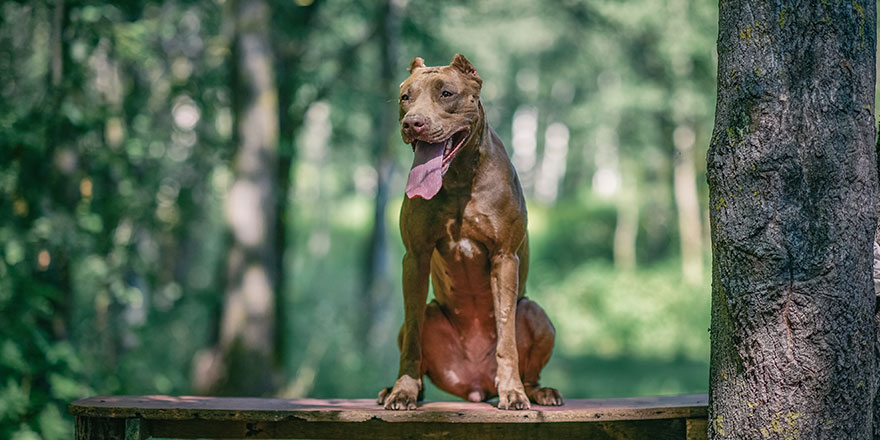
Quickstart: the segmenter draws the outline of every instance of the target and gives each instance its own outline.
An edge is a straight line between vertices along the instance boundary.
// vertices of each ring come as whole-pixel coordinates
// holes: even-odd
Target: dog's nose
[[[419,115],[408,115],[403,118],[402,123],[402,128],[407,131],[413,132],[416,134],[422,134],[423,131],[425,131],[428,124],[427,118],[423,116]]]

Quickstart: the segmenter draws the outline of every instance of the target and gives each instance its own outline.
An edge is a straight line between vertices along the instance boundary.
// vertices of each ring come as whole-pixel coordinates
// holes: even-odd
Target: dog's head
[[[481,79],[472,64],[462,55],[458,53],[448,66],[426,67],[422,58],[416,57],[410,65],[410,76],[400,85],[400,112],[401,134],[404,142],[412,145],[415,155],[407,187],[408,198],[420,197],[428,200],[438,193],[442,185],[442,177],[449,168],[453,160],[463,149],[471,147],[482,122],[482,110],[480,104]]]

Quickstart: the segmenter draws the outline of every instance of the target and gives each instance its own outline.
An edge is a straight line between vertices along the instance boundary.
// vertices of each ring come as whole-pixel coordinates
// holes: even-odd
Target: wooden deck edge
[[[259,438],[274,439],[302,438],[323,439],[384,439],[429,438],[434,439],[527,440],[556,439],[564,438],[706,440],[706,420],[685,419],[627,420],[590,422],[522,423],[457,423],[451,422],[401,423],[387,422],[375,419],[357,423],[343,422],[307,422],[292,420],[277,422],[214,421],[198,419],[186,420],[101,419],[79,416],[77,420],[77,440],[111,439],[144,440],[154,437],[188,439],[206,438],[229,439]]]
[[[188,438],[301,438],[340,439],[359,438],[382,439],[418,438],[451,439],[461,438],[482,439],[526,440],[569,438],[706,440],[707,425],[707,395],[690,395],[641,398],[569,400],[564,407],[535,407],[526,411],[502,411],[487,403],[453,402],[426,402],[415,411],[387,411],[368,399],[345,400],[221,398],[154,396],[108,396],[78,400],[67,408],[76,417],[76,439],[112,439],[143,440],[153,437]]]
[[[74,416],[110,418],[141,418],[151,420],[188,420],[194,418],[219,421],[252,421],[275,422],[293,418],[308,422],[361,422],[374,419],[390,422],[426,423],[430,422],[449,423],[517,423],[584,422],[627,420],[645,420],[707,418],[707,395],[686,395],[643,398],[608,399],[576,399],[567,401],[563,407],[545,407],[537,406],[525,411],[502,411],[487,403],[453,402],[424,402],[416,411],[388,411],[367,399],[347,400],[222,398],[154,396],[112,396],[81,399],[69,405],[68,410]]]

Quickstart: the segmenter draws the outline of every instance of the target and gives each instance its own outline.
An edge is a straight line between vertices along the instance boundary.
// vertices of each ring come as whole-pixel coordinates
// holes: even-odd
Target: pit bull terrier
[[[413,148],[414,158],[401,211],[400,228],[406,252],[403,262],[404,323],[397,340],[401,351],[399,375],[393,387],[381,390],[377,402],[389,410],[414,410],[423,393],[422,377],[426,375],[442,390],[476,403],[498,396],[498,409],[529,409],[531,401],[540,405],[563,405],[563,398],[556,389],[539,387],[540,370],[549,362],[556,332],[542,308],[524,296],[528,264],[527,211],[522,189],[504,145],[487,123],[480,98],[482,80],[470,62],[459,53],[448,66],[426,67],[422,58],[415,58],[409,67],[410,75],[400,86],[400,118],[402,139]],[[430,276],[436,300],[426,304]]]

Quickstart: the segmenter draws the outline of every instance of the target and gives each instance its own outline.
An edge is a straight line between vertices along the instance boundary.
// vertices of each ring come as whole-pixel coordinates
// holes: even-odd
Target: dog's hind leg
[[[473,402],[479,402],[491,397],[496,393],[492,385],[493,378],[491,369],[481,365],[475,368],[471,361],[467,359],[462,337],[451,323],[438,303],[434,301],[427,305],[423,336],[423,360],[424,372],[439,389]]]
[[[539,405],[559,406],[563,404],[563,398],[557,389],[546,387],[542,388],[539,384],[540,372],[549,360],[553,349],[555,338],[555,330],[543,309],[534,302],[526,298],[522,298],[517,302],[516,321],[516,334],[519,364],[519,368],[526,394],[531,401]]]

